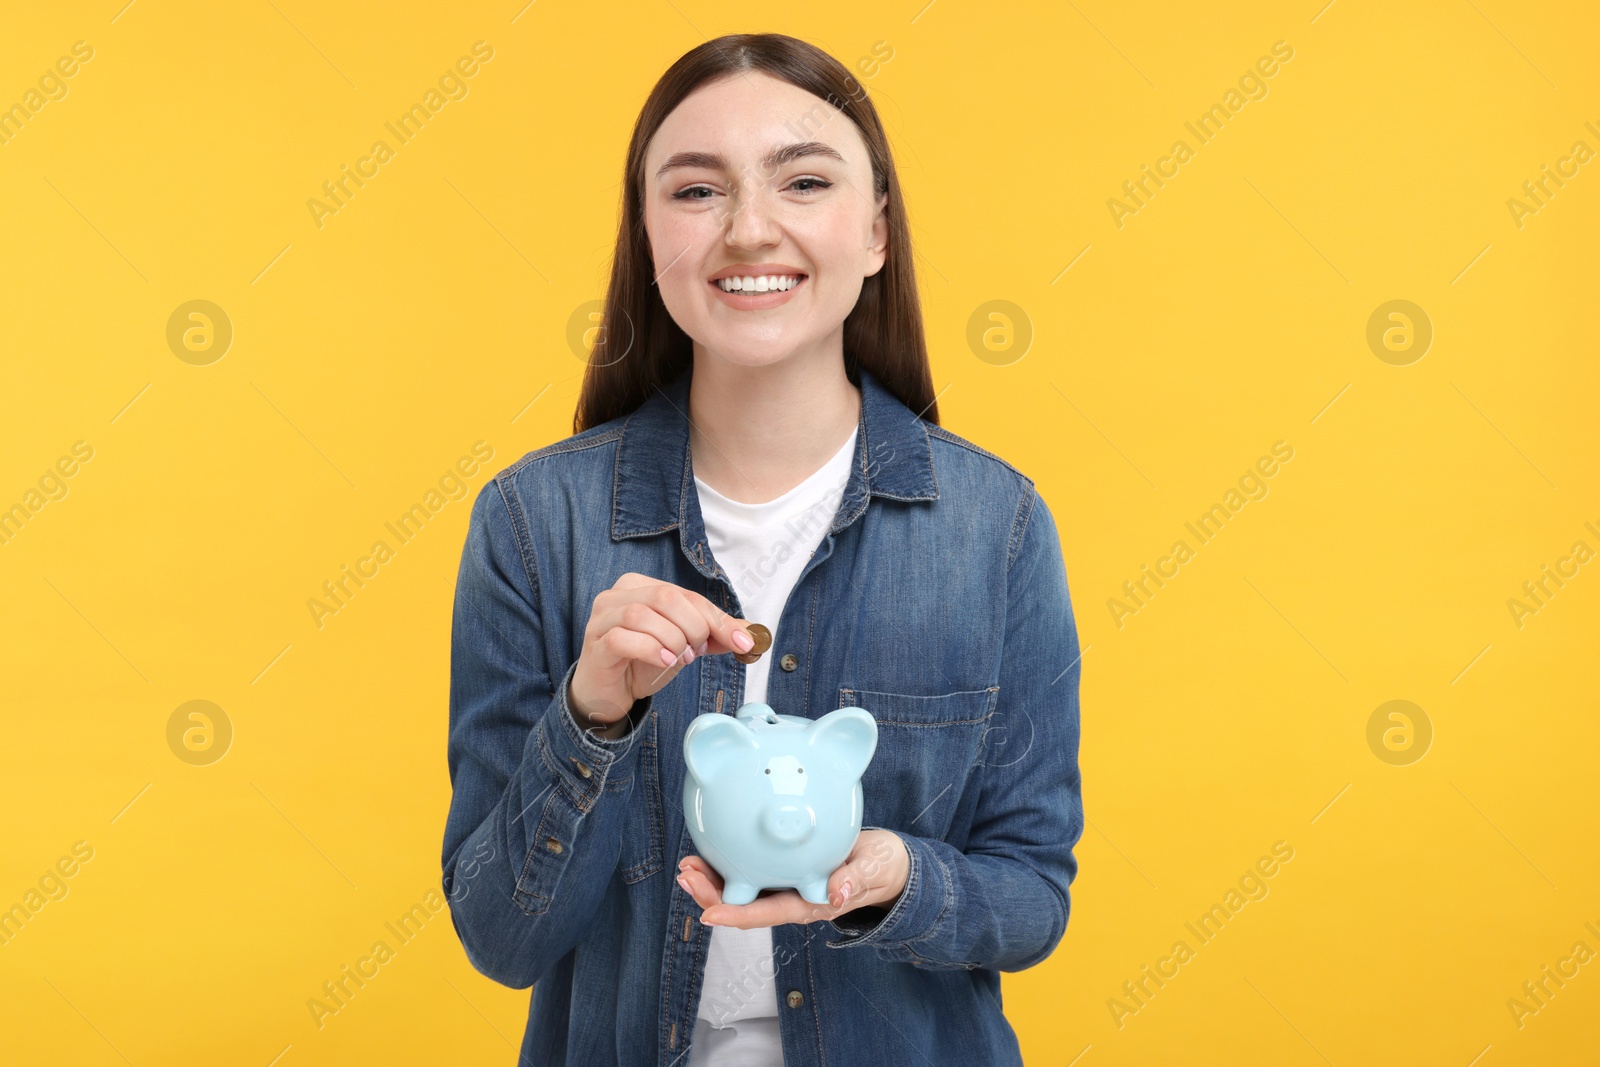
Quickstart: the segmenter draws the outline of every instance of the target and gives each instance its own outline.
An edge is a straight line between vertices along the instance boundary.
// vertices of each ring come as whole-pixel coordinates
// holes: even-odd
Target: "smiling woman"
[[[646,100],[629,143],[619,231],[602,321],[632,328],[596,331],[570,437],[523,456],[478,492],[463,553],[453,616],[449,764],[454,792],[443,841],[444,889],[464,951],[479,971],[511,987],[535,986],[521,1057],[535,1064],[822,1065],[1021,1064],[1019,1042],[1001,1008],[1000,975],[1044,961],[1064,936],[1084,819],[1077,760],[1079,648],[1056,525],[1031,478],[938,424],[904,203],[883,127],[861,84],[831,56],[790,36],[719,37],[677,59]],[[697,857],[685,814],[687,731],[705,716],[729,716],[755,703],[803,721],[855,704],[874,717],[879,744],[861,782],[860,826],[841,865],[805,878],[806,893],[736,877],[741,856]],[[754,796],[715,812],[727,824],[788,843],[824,822],[823,776],[775,764],[754,765]],[[993,724],[1028,723],[1025,752],[993,759]]]
[[[885,131],[861,83],[827,54],[779,35],[725,37],[686,54],[664,74],[634,125],[625,170],[626,194],[602,321],[639,323],[643,342],[624,356],[609,356],[601,331],[573,422],[575,433],[633,410],[691,363],[695,341],[746,361],[779,363],[786,349],[838,346],[849,378],[863,360],[884,385],[930,422],[939,422],[913,265],[909,222]],[[749,254],[770,249],[776,238],[792,254],[781,258]],[[831,450],[818,448],[808,456],[814,470]],[[717,283],[738,276],[739,286]]]

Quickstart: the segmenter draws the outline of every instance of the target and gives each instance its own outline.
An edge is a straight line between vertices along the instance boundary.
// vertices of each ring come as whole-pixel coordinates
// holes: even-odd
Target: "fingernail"
[[[841,887],[841,893],[842,903],[847,903],[849,899],[851,891],[851,884],[847,879]]]
[[[705,655],[707,652],[709,644],[709,639],[701,642],[696,651],[700,655]]]
[[[686,893],[690,891],[686,880],[686,876],[680,875],[677,879],[678,884]]]
[[[703,925],[710,927],[714,927],[718,925],[717,923],[702,916],[701,921]]]
[[[732,635],[733,644],[742,652],[747,652],[754,646],[754,639],[746,630],[740,629],[736,629]]]
[[[694,649],[691,647],[687,647],[682,655],[683,655],[685,666],[694,659],[696,654]]]
[[[675,664],[676,659],[667,649],[663,648],[660,653],[660,659],[664,666],[670,667]]]

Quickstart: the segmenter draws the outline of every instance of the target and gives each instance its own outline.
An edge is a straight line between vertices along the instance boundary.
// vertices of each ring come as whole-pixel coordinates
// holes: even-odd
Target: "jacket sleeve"
[[[458,577],[453,610],[447,757],[453,792],[443,840],[443,888],[457,933],[471,964],[486,976],[515,989],[533,985],[581,939],[590,926],[620,856],[629,790],[606,789],[607,782],[630,778],[637,759],[637,726],[650,711],[652,697],[634,703],[629,732],[610,742],[584,730],[574,718],[566,697],[576,661],[557,680],[550,677],[534,555],[525,543],[526,521],[497,478],[484,486],[475,498]]]
[[[1006,617],[996,717],[1013,737],[1029,737],[1025,753],[982,768],[970,838],[964,851],[940,840],[895,831],[910,854],[906,886],[892,907],[859,908],[828,922],[844,938],[827,943],[835,949],[872,945],[882,957],[931,968],[1022,970],[1048,958],[1065,933],[1070,907],[1069,887],[1078,872],[1074,850],[1084,826],[1078,758],[1080,652],[1057,529],[1048,508],[1030,484],[1018,511],[1015,554],[1008,568]]]

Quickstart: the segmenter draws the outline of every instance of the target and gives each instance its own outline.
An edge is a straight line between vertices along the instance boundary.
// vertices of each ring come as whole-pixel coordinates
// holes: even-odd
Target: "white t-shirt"
[[[833,522],[850,475],[858,431],[854,431],[833,458],[802,483],[775,500],[757,504],[734,502],[695,478],[710,552],[730,577],[746,621],[762,623],[774,633],[771,651],[746,668],[744,703],[765,702],[771,663],[780,645],[779,620],[793,586]],[[783,1067],[771,928],[714,927],[712,931],[689,1064],[694,1067]],[[777,713],[806,716],[806,708],[773,707]]]

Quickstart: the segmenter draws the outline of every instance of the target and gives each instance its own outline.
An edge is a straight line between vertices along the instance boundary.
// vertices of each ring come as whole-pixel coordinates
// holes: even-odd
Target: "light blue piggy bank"
[[[863,795],[860,779],[875,752],[878,730],[873,716],[861,707],[839,708],[817,719],[776,714],[768,704],[746,703],[733,715],[699,714],[684,734],[683,747],[687,768],[683,797],[685,818],[698,853],[724,878],[722,901],[736,906],[751,903],[762,889],[794,888],[810,903],[827,905],[827,880],[852,851],[862,823]]]

